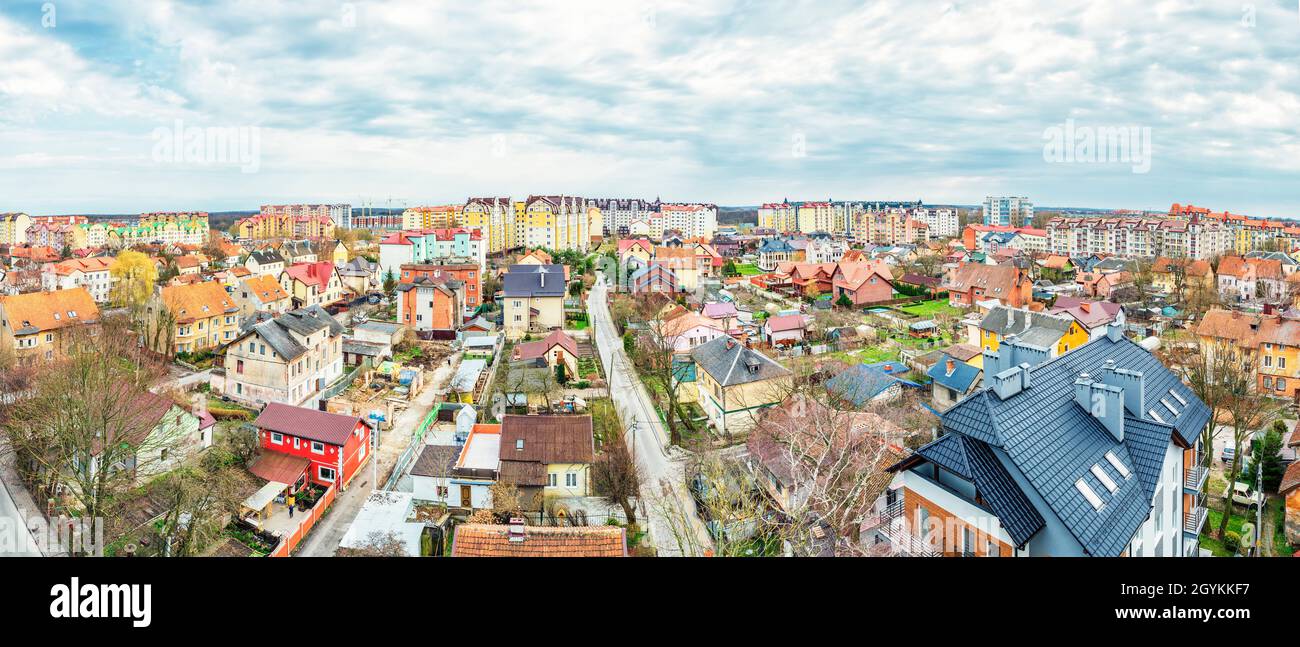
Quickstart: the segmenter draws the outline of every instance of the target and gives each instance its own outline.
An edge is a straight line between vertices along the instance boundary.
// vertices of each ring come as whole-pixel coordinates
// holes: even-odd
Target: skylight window
[[[1165,424],[1165,420],[1157,414],[1154,409],[1149,409],[1148,413],[1153,419],[1162,424]]]
[[[1175,417],[1179,414],[1178,410],[1173,407],[1168,401],[1167,399],[1162,398],[1161,402]]]
[[[1172,396],[1177,400],[1184,406],[1187,406],[1188,402],[1181,396],[1176,392],[1171,389],[1168,393]]]
[[[1092,473],[1107,489],[1112,495],[1117,489],[1117,485],[1114,481],[1102,468],[1099,464],[1094,464],[1091,468]]]
[[[1083,479],[1080,479],[1075,482],[1076,487],[1088,502],[1093,506],[1094,510],[1100,510],[1103,506],[1103,501]]]
[[[1130,475],[1130,471],[1118,458],[1113,452],[1107,451],[1105,456],[1108,461],[1124,478],[1128,478]]]

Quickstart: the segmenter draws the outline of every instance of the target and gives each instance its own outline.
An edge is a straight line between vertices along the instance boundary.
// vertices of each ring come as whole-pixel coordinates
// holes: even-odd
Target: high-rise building
[[[1032,225],[1034,213],[1033,204],[1027,197],[1003,197],[987,196],[983,205],[983,222],[987,225],[1022,227]]]

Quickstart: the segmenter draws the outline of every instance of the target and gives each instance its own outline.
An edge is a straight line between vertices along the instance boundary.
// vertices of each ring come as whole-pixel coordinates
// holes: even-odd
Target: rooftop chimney
[[[1101,423],[1117,441],[1124,442],[1124,389],[1095,381],[1086,373],[1081,373],[1074,383],[1075,402]]]
[[[524,521],[523,517],[511,517],[509,521],[509,528],[508,532],[509,538],[509,542],[514,543],[521,543],[525,541],[526,535]]]
[[[1146,409],[1144,398],[1144,376],[1143,372],[1117,368],[1114,360],[1108,360],[1103,368],[1101,377],[1104,382],[1122,389],[1123,393],[1124,406],[1131,415],[1138,418],[1144,418]]]
[[[951,358],[946,361],[946,369],[945,376],[951,376],[955,370],[955,361]]]
[[[1081,310],[1085,313],[1090,313],[1091,303],[1084,301],[1079,304]]]
[[[1124,340],[1124,328],[1122,324],[1116,323],[1112,323],[1107,326],[1107,335],[1110,341],[1117,342]]]
[[[1005,400],[1019,393],[1023,390],[1025,378],[1021,375],[1022,371],[1022,367],[1012,367],[997,373],[993,376],[992,383],[992,388],[995,394],[1001,400]]]

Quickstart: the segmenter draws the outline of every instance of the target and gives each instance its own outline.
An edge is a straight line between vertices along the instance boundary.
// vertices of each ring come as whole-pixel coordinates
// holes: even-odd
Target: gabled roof
[[[997,334],[1002,337],[1013,334],[1023,342],[1046,348],[1054,346],[1069,330],[1074,320],[1064,315],[1051,315],[1044,313],[1011,308],[999,305],[991,309],[980,322],[980,328]]]
[[[897,379],[878,367],[860,364],[851,366],[833,377],[825,383],[829,391],[858,407],[866,406],[870,401],[897,383]]]
[[[578,348],[575,340],[561,330],[556,330],[547,335],[544,339],[536,341],[517,344],[513,349],[513,360],[528,360],[546,356],[553,347],[558,345],[576,358],[578,354]]]
[[[722,302],[720,303],[708,303],[703,305],[702,312],[703,316],[711,318],[725,318],[738,316],[738,312],[734,303],[730,302]]]
[[[277,250],[266,248],[268,249],[256,250],[249,254],[249,259],[254,261],[261,265],[280,263],[285,263],[284,259]]]
[[[511,541],[509,525],[465,524],[456,526],[451,552],[452,557],[623,557],[627,555],[624,529],[616,526],[584,526],[572,527],[558,526],[524,527],[522,541]]]
[[[503,275],[502,288],[505,297],[562,297],[566,293],[567,285],[563,272],[565,267],[561,265],[516,265]]]
[[[314,286],[322,290],[326,289],[336,270],[333,264],[329,260],[309,263],[300,263],[285,268],[284,272],[293,279],[309,286]]]
[[[781,332],[806,329],[806,324],[802,315],[794,314],[769,317],[764,324],[771,332]]]
[[[504,415],[501,425],[500,461],[536,462],[546,464],[573,463],[580,464],[593,462],[594,456],[594,440],[592,420],[590,416],[557,415]]]
[[[200,319],[238,312],[238,306],[219,281],[208,281],[202,283],[170,285],[161,289],[161,299],[173,314],[177,323],[190,323]]]
[[[47,292],[34,292],[0,297],[1,304],[14,335],[24,335],[59,329],[77,323],[93,323],[99,320],[99,309],[85,288],[78,287],[70,289]]]
[[[1120,304],[1106,301],[1097,301],[1065,296],[1059,296],[1048,313],[1054,315],[1067,315],[1073,318],[1089,330],[1114,321],[1123,308]]]
[[[939,384],[955,390],[959,393],[965,393],[973,386],[980,376],[982,370],[963,361],[953,358],[945,353],[928,371],[927,375]],[[954,364],[952,373],[948,372],[947,363],[951,359]]]
[[[952,274],[951,280],[944,288],[960,292],[968,291],[974,288],[983,288],[987,297],[1005,297],[1011,294],[1015,287],[1017,281],[1022,275],[1021,271],[1013,265],[989,265],[978,263],[970,263],[957,268]]]
[[[264,275],[247,279],[242,282],[244,289],[260,303],[265,304],[289,298],[289,294],[285,291],[275,277],[268,275]]]
[[[691,354],[698,367],[710,375],[712,379],[724,387],[789,376],[791,372],[779,363],[763,354],[748,348],[731,337],[725,335],[713,339],[695,348]]]
[[[253,424],[259,428],[339,446],[345,445],[349,437],[358,424],[364,424],[359,417],[342,415],[274,402],[267,404]]]
[[[1056,515],[1091,556],[1119,556],[1151,510],[1155,474],[1171,439],[1181,446],[1191,446],[1210,417],[1209,409],[1170,371],[1150,353],[1131,340],[1102,336],[1076,349],[1030,369],[1030,387],[1002,401],[988,387],[960,402],[942,415],[943,429],[991,445],[1043,500],[1047,509]],[[1143,373],[1144,405],[1161,416],[1158,420],[1148,412],[1140,418],[1127,411],[1124,420],[1125,440],[1119,443],[1089,411],[1075,403],[1074,382],[1085,371],[1100,381],[1106,361],[1112,359],[1117,367]],[[1081,478],[1104,500],[1101,509],[1095,509],[1074,486]],[[1113,495],[1091,472],[1094,464],[1118,485]],[[1105,456],[1109,452],[1130,470],[1131,478],[1122,477]]]
[[[330,337],[340,335],[344,328],[319,305],[314,305],[285,313],[275,318],[252,325],[251,331],[263,339],[286,361],[292,361],[308,351],[289,332],[289,330],[305,337],[328,328]],[[242,338],[235,340],[236,344],[242,342]]]

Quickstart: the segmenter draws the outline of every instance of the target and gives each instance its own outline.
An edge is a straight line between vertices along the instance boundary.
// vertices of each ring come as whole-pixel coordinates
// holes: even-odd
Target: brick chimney
[[[1085,301],[1080,303],[1080,309],[1085,313],[1090,313],[1091,303]]]

